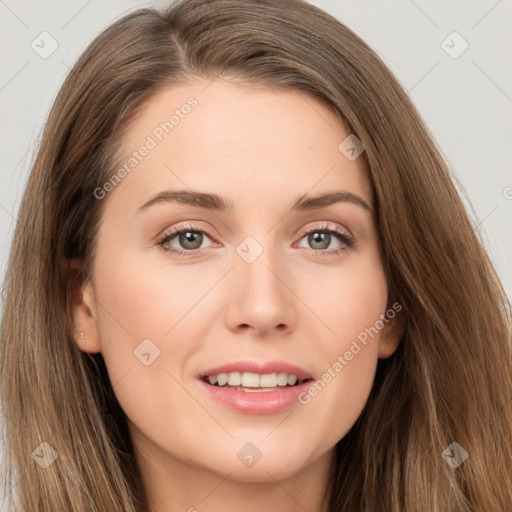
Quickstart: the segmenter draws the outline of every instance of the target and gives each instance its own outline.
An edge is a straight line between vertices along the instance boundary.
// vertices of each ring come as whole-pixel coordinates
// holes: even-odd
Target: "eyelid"
[[[333,231],[344,235],[348,238],[353,239],[352,233],[347,229],[343,227],[340,227],[334,224],[331,225],[327,222],[322,222],[320,225],[316,224],[304,229],[302,233],[301,237],[311,232],[318,231]]]

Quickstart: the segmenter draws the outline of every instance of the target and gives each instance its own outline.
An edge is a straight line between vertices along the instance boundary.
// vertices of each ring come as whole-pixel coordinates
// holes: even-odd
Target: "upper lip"
[[[284,361],[274,361],[260,362],[252,360],[243,360],[230,363],[220,366],[214,367],[200,373],[199,378],[216,375],[221,373],[242,372],[248,372],[260,374],[284,373],[296,375],[298,379],[304,379],[302,380],[312,379],[312,376],[304,369]]]

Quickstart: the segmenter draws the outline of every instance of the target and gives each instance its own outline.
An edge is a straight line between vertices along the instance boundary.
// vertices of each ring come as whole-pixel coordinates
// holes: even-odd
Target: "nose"
[[[231,273],[231,279],[228,285],[228,297],[227,322],[230,329],[239,332],[250,330],[254,335],[259,337],[272,336],[273,331],[284,334],[293,329],[296,321],[296,303],[297,299],[293,293],[293,286],[291,274],[282,263],[275,257],[270,257],[269,251],[264,251],[256,260],[250,263],[241,258],[236,261],[235,267]]]

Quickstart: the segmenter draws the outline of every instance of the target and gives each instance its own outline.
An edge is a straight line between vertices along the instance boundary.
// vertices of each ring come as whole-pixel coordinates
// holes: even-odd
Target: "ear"
[[[74,259],[67,262],[68,274],[72,282],[71,305],[71,309],[74,328],[74,338],[80,350],[89,353],[95,353],[100,352],[101,348],[97,323],[96,311],[97,312],[93,286],[91,281],[82,282],[82,275],[83,260]],[[80,334],[83,333],[83,338]]]
[[[378,355],[379,359],[385,359],[391,356],[397,349],[405,331],[406,321],[406,316],[402,305],[396,302],[386,312],[386,317],[387,321],[384,321],[384,326],[381,332],[378,349]]]

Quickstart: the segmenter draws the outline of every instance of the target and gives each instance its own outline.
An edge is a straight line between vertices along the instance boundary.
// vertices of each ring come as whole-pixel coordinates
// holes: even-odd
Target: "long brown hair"
[[[52,107],[21,204],[4,286],[5,305],[1,329],[1,387],[7,472],[5,492],[14,495],[25,512],[147,511],[147,500],[133,452],[125,416],[114,395],[101,354],[86,354],[76,346],[70,312],[73,278],[66,270],[66,260],[82,258],[87,262],[78,280],[88,278],[103,202],[93,192],[113,175],[122,138],[155,92],[197,77],[233,76],[235,80],[294,89],[323,101],[366,146],[363,154],[375,195],[382,255],[391,296],[404,306],[407,326],[399,348],[390,359],[380,361],[371,395],[357,423],[338,444],[330,482],[330,511],[343,512],[512,511],[512,373],[510,304],[454,187],[449,171],[424,123],[401,86],[372,49],[344,25],[321,10],[301,0],[181,0],[162,11],[146,8],[126,15],[99,34],[74,65]],[[468,459],[454,469],[441,455],[455,441],[468,453]],[[45,469],[35,461],[48,448],[47,442],[59,457]]]

